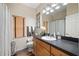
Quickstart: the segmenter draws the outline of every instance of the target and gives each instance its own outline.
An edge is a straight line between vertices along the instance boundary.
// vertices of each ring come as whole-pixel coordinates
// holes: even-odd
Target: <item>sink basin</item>
[[[51,41],[56,40],[56,38],[48,36],[42,36],[44,37],[40,37],[44,40],[50,40]]]

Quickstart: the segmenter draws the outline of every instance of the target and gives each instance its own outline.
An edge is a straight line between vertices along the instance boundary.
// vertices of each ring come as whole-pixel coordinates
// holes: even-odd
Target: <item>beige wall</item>
[[[41,21],[49,21],[53,20],[53,16],[51,15],[43,15],[42,18],[43,20]]]
[[[26,26],[31,26],[35,27],[36,20],[35,17],[35,9],[31,8],[21,4],[15,3],[9,3],[11,4],[7,4],[11,11],[11,15],[20,16],[25,17],[25,36],[26,34]],[[26,46],[26,40],[29,38],[25,37],[21,38],[16,38],[16,40],[13,36],[13,39],[16,43],[16,51],[26,48],[27,44]]]
[[[68,4],[67,7],[67,16],[74,14],[78,12],[78,4],[76,3],[70,3],[72,4]]]
[[[60,20],[65,18],[66,16],[66,9],[63,10],[53,15],[53,19],[56,20]]]
[[[11,12],[12,14],[16,16],[18,15],[19,16],[27,16],[28,18],[28,16],[32,17],[36,17],[33,15],[35,14],[35,10],[33,8],[27,7],[27,6],[20,3],[11,3],[7,4],[8,6],[9,8],[10,6]]]

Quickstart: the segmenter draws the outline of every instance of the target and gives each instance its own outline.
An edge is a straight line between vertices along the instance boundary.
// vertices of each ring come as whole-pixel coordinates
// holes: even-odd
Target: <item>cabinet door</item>
[[[50,52],[48,51],[42,46],[38,43],[37,44],[37,56],[50,56]]]
[[[37,43],[41,45],[43,47],[48,51],[50,51],[50,45],[40,40],[37,40]]]
[[[67,56],[69,55],[65,53],[57,49],[58,48],[51,47],[51,55],[58,56]]]
[[[15,37],[17,38],[24,37],[24,17],[19,16],[15,16],[15,20],[14,18],[15,22]]]
[[[37,39],[37,44],[36,48],[37,46],[36,51],[38,56],[49,56],[50,54],[50,45],[42,41],[38,40]]]

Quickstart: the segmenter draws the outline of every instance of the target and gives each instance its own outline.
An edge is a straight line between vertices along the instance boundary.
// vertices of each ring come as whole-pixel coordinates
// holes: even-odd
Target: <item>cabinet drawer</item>
[[[69,55],[65,53],[57,49],[58,48],[51,47],[51,55],[58,56],[67,56]]]
[[[37,40],[38,45],[39,44],[49,51],[50,51],[50,45],[40,40]]]

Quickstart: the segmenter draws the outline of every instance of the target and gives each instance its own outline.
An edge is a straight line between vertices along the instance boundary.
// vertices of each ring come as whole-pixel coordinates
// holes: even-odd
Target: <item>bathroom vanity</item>
[[[34,36],[33,39],[33,54],[36,56],[72,56],[79,55],[78,50],[78,46],[76,42],[74,42],[62,39],[58,39],[54,40],[56,39],[52,40],[50,39],[48,40],[44,39],[38,36]]]

